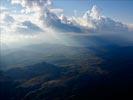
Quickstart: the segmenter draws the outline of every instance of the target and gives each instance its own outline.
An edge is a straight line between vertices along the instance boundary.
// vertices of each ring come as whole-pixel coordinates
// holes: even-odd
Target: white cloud
[[[107,33],[105,34],[112,33],[117,33],[115,34],[120,33],[129,32],[128,29],[128,25],[124,24],[121,22],[116,21],[110,18],[106,17],[101,14],[101,12],[95,4],[90,11],[89,9],[86,13],[85,11],[85,15],[84,13],[83,18],[75,18],[75,21],[82,26],[83,26],[87,27],[93,31],[90,32],[97,33]]]
[[[21,14],[16,14],[18,15],[12,14],[11,14],[14,19],[15,19],[13,23],[13,18],[12,20],[11,16],[6,15],[6,20],[11,20],[7,22],[4,23],[12,23],[12,28],[9,28],[10,31],[10,29],[15,30],[17,30],[18,27],[19,29],[21,28],[17,26],[25,26],[21,24],[27,21],[29,21],[33,24],[30,26],[34,25],[38,26],[38,28],[45,30],[46,28],[50,28],[56,30],[65,32],[82,33],[80,34],[86,33],[84,34],[91,33],[107,33],[105,34],[112,33],[119,33],[123,32],[124,33],[129,32],[129,28],[131,33],[132,32],[131,27],[130,29],[128,25],[121,23],[123,22],[119,22],[107,17],[103,16],[100,9],[95,5],[93,6],[91,10],[89,10],[81,17],[76,16],[72,17],[67,17],[62,13],[64,12],[63,9],[59,8],[53,8],[52,5],[52,0],[11,0],[11,3],[14,4],[19,4],[24,8],[21,10]],[[26,28],[22,27],[20,27],[24,29]],[[30,27],[28,26],[28,28],[32,28]],[[2,20],[4,20],[3,18]],[[77,11],[76,12],[77,14]],[[28,14],[29,13],[31,14]]]
[[[9,34],[5,40],[9,40],[9,37],[14,34],[18,34],[13,36],[16,38],[19,35],[23,37],[21,38],[26,37],[26,36],[32,38],[32,36],[35,36],[36,39],[31,41],[41,41],[39,40],[41,37],[41,40],[55,40],[56,42],[57,37],[59,41],[60,35],[69,35],[74,34],[79,35],[98,34],[102,33],[107,34],[119,34],[119,36],[123,35],[123,37],[127,36],[122,34],[124,33],[125,34],[129,33],[133,33],[133,29],[132,25],[128,25],[124,24],[121,22],[116,21],[110,18],[103,16],[100,9],[95,5],[93,6],[91,10],[86,11],[82,17],[76,16],[78,15],[76,9],[75,12],[75,16],[66,16],[62,13],[64,12],[63,9],[59,8],[56,8],[52,7],[52,1],[50,0],[11,0],[12,2],[12,4],[18,4],[22,6],[24,8],[22,9],[21,9],[20,13],[13,13],[9,12],[6,10],[2,10],[2,12],[0,22],[1,25],[0,28],[2,32],[2,33],[6,34],[7,32]],[[14,41],[15,40],[10,38],[10,40]],[[133,35],[131,36],[130,37],[131,40]],[[58,34],[58,33],[62,33],[63,34]],[[36,36],[34,35],[32,34],[36,34]],[[62,38],[61,36],[61,40],[63,40]],[[20,37],[19,39],[17,39],[19,41]],[[27,41],[29,41],[28,38]],[[42,34],[37,34],[40,33]],[[48,37],[50,38],[45,38]]]
[[[59,8],[54,8],[50,9],[50,12],[57,14],[61,14],[65,11],[63,9]]]
[[[38,17],[38,18],[42,19],[44,16],[45,11],[50,7],[52,3],[51,0],[11,0],[11,3],[14,4],[20,4],[24,9],[23,8],[22,12],[29,13],[33,12],[37,13]]]
[[[7,14],[5,14],[4,17],[3,21],[4,19],[5,23],[10,24],[14,22],[15,20],[11,15]]]
[[[94,5],[89,13],[87,11],[87,15],[88,13],[90,17],[97,20],[101,18],[101,13],[100,9],[97,9],[99,8],[95,5]]]
[[[15,14],[7,13],[3,13],[0,20],[1,20],[0,23],[1,34],[24,34],[31,35],[43,32],[44,31],[41,27],[41,24],[38,23],[38,20],[35,20],[36,16],[33,15],[32,17],[28,15],[18,14],[17,15]]]
[[[52,4],[51,0],[11,0],[11,3],[14,4],[19,4],[23,6],[21,7],[24,7],[29,8],[27,7],[32,8],[35,6],[39,6],[37,7],[43,8],[47,6]]]
[[[1,6],[0,6],[0,10],[1,12],[9,10],[5,7]]]
[[[17,27],[15,31],[16,31],[16,33],[22,34],[26,34],[31,35],[43,32],[43,30],[38,26],[34,24],[30,21],[25,21],[23,22],[19,25]]]

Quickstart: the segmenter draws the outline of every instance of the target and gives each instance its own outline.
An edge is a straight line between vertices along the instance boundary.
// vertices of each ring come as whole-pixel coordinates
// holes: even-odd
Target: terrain
[[[120,46],[108,41],[101,39],[102,38],[92,37],[88,42],[83,39],[82,43],[89,45],[77,46],[70,46],[55,44],[39,44],[26,46],[22,48],[12,49],[7,50],[6,52],[2,51],[1,56],[0,64],[1,68],[0,75],[0,98],[3,98],[3,100],[99,100],[97,99],[104,100],[112,100],[125,98],[124,99],[132,98],[133,82],[133,46]]]

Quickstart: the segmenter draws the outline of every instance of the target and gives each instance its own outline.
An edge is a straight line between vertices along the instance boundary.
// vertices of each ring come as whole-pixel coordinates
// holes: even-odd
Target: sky
[[[55,7],[64,9],[64,13],[68,16],[70,16],[74,15],[75,10],[78,14],[78,15],[82,15],[85,11],[89,9],[94,5],[96,5],[102,10],[103,14],[117,20],[132,24],[133,22],[133,14],[132,12],[133,8],[132,4],[133,6],[133,0],[53,0],[53,6]],[[8,9],[15,10],[19,10],[17,11],[21,10],[21,6],[19,5],[15,5],[15,6],[10,4],[10,0],[1,0],[0,2],[2,7],[6,7]]]
[[[39,41],[45,37],[46,40],[51,39],[49,40],[54,40],[54,38],[62,38],[60,34],[57,33],[61,33],[60,32],[66,35],[70,35],[77,34],[75,35],[102,34],[112,34],[119,35],[119,37],[131,37],[129,38],[133,40],[133,12],[132,14],[133,6],[133,0],[0,0],[0,26],[2,41],[18,41],[22,40],[25,41],[25,39],[31,39],[31,41]]]
[[[122,21],[126,23],[131,23],[132,25],[133,21],[133,12],[132,14],[133,6],[133,0],[55,0],[54,2],[55,6],[60,7],[64,9],[65,9],[66,13],[67,14],[68,14],[72,15],[74,10],[76,10],[80,13],[84,13],[83,12],[89,9],[94,5],[96,5],[101,9],[104,14],[105,15],[115,19],[118,20]]]

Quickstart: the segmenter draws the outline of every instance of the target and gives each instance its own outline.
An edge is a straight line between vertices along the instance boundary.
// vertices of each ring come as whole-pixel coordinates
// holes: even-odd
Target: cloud
[[[82,18],[79,19],[81,20],[79,20],[75,18],[76,22],[82,26],[84,26],[89,28],[93,31],[90,32],[95,33],[107,33],[105,34],[112,33],[118,33],[122,32],[120,33],[126,32],[124,33],[129,32],[128,27],[128,25],[121,23],[123,22],[116,21],[108,17],[103,16],[101,13],[100,9],[98,9],[98,8],[95,4],[90,11],[89,9],[87,12],[86,11]]]
[[[65,32],[70,32],[86,34],[89,33],[87,34],[96,33],[110,34],[114,33],[112,34],[125,33],[129,33],[129,30],[128,25],[121,23],[123,22],[116,21],[108,17],[103,16],[101,11],[95,4],[90,11],[89,9],[83,16],[84,17],[67,17],[62,14],[63,15],[58,16],[58,15],[54,13],[49,10],[47,10],[46,14],[45,12],[45,16],[44,19],[43,19],[45,23],[48,27],[53,27],[51,28],[55,29]]]
[[[0,6],[0,10],[1,12],[9,10],[5,7],[1,6]]]
[[[95,19],[97,20],[101,18],[101,12],[99,8],[98,10],[98,8],[95,4],[89,12],[89,10],[83,15],[83,19],[84,18],[92,17],[90,18]]]
[[[43,32],[43,30],[41,28],[29,21],[25,21],[23,22],[19,25],[18,25],[16,29],[16,33],[24,34],[33,35],[34,34]]]
[[[34,23],[29,20],[28,21],[28,17],[26,20],[26,17],[24,15],[21,17],[25,17],[23,20],[22,18],[17,16],[18,17],[14,17],[17,15],[14,15],[14,16],[9,13],[3,13],[0,20],[2,21],[0,21],[1,27],[0,25],[1,33],[2,34],[17,34],[15,33],[20,34],[31,35],[43,32],[44,31],[41,27]],[[22,20],[19,20],[20,19]]]
[[[10,24],[14,22],[15,20],[11,15],[7,14],[5,14],[4,17],[3,21],[4,19],[5,23]]]
[[[44,16],[45,11],[52,5],[52,1],[50,0],[11,0],[11,3],[14,4],[20,4],[24,9],[23,8],[22,12],[29,13],[33,12],[37,13],[39,19],[41,20]]]
[[[36,6],[41,7],[39,8],[43,8],[47,6],[52,4],[51,0],[11,0],[11,3],[14,4],[19,4],[23,7],[28,8],[32,8]]]
[[[9,23],[14,21],[14,19],[10,14],[7,8],[3,7],[0,7],[0,14],[1,12],[0,19],[0,23],[8,24],[8,21]]]
[[[128,33],[130,29],[130,32],[132,32],[131,28],[128,27],[130,26],[125,24],[124,24],[121,22],[116,21],[108,17],[103,16],[101,10],[95,5],[93,6],[91,10],[86,11],[82,17],[76,16],[73,17],[69,16],[66,17],[63,13],[64,12],[63,9],[59,8],[54,8],[52,5],[52,0],[11,0],[11,3],[14,4],[18,4],[22,6],[24,8],[21,10],[22,14],[20,15],[14,16],[16,21],[14,27],[18,28],[17,30],[18,30],[23,33],[23,32],[34,33],[41,32],[43,28],[44,31],[47,28],[49,28],[55,31],[68,32],[79,33],[83,34],[104,33],[108,34],[111,33],[116,33],[114,34],[121,33]],[[6,20],[10,20],[9,23],[13,21],[13,19],[9,16],[7,16]],[[21,21],[18,20],[21,19]],[[16,23],[17,21],[17,25]],[[26,21],[26,25],[25,23]],[[27,23],[28,21],[28,25]],[[29,13],[31,14],[28,14]],[[19,16],[21,17],[18,17]]]
[[[50,9],[50,12],[57,14],[61,14],[65,11],[63,9],[59,8],[54,8]]]
[[[13,16],[9,15],[11,14],[6,11],[2,11],[1,13],[0,20],[0,25],[1,23],[0,27],[0,31],[1,29],[0,34],[3,34],[4,32],[4,34],[10,31],[12,26],[13,25],[11,24],[15,22],[15,18],[14,20]]]
[[[16,38],[15,39],[19,36],[23,38],[26,36],[27,37],[36,37],[31,41],[40,41],[40,37],[42,41],[43,40],[47,40],[52,41],[50,40],[55,40],[54,42],[58,40],[62,40],[61,41],[65,40],[66,36],[69,36],[66,40],[70,37],[73,37],[73,35],[78,35],[78,36],[82,35],[86,36],[87,35],[96,34],[94,35],[101,34],[106,34],[109,36],[108,34],[117,34],[118,37],[126,37],[127,35],[130,36],[130,40],[132,40],[133,34],[132,36],[133,30],[133,29],[132,25],[128,25],[124,24],[123,23],[104,16],[99,8],[95,5],[89,10],[85,12],[83,16],[76,16],[78,15],[76,9],[75,12],[75,16],[65,16],[64,11],[63,9],[59,8],[54,8],[53,3],[52,5],[52,0],[11,0],[11,3],[23,6],[19,13],[13,13],[13,11],[10,12],[6,10],[3,10],[6,8],[3,8],[0,21],[1,27],[0,25],[1,33],[7,34],[8,33],[7,37],[4,41],[9,41],[9,37],[13,36]],[[14,38],[10,38],[12,42],[13,40],[14,42]],[[21,38],[16,39],[19,41],[20,39]],[[29,39],[26,40],[29,41]]]
[[[66,18],[68,17],[63,16],[60,18],[54,13],[53,13],[49,11],[46,13],[45,19],[44,17],[44,21],[47,27],[51,27],[53,29],[64,32],[73,32],[80,33],[84,30],[81,29],[81,27],[75,25],[74,26],[72,22],[71,24],[71,21]]]

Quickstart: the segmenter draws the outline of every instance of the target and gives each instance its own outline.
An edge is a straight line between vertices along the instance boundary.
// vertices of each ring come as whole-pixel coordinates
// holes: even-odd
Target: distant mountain
[[[69,61],[73,62],[74,60],[81,59],[77,57],[80,56],[82,56],[83,59],[91,59],[95,58],[95,55],[92,50],[89,50],[89,48],[78,46],[67,46],[59,44],[50,44],[42,43],[44,44],[39,44],[35,45],[25,46],[21,48],[19,48],[9,51],[5,54],[0,55],[1,57],[1,69],[9,69],[15,67],[22,67],[31,65],[45,61],[55,64],[56,63],[57,65],[57,62],[61,63],[63,61]],[[92,44],[95,44],[95,48],[97,48],[98,45],[94,43]],[[90,45],[92,45],[91,43]],[[89,52],[91,53],[88,53]]]
[[[87,66],[83,66],[83,67],[85,71],[79,70],[76,74],[76,71],[73,71],[75,69],[63,70],[66,72],[72,71],[72,73],[73,74],[68,73],[70,74],[61,75],[64,76],[57,79],[48,81],[43,84],[41,88],[36,90],[36,91],[30,93],[24,97],[24,100],[36,100],[40,99],[45,100],[51,100],[55,99],[62,100],[82,100],[82,99],[86,100],[90,99],[95,100],[99,99],[102,100],[110,99],[108,100],[127,98],[133,97],[132,96],[131,92],[132,94],[133,85],[132,87],[133,81],[133,73],[132,75],[133,70],[132,65],[133,65],[132,61],[133,59],[133,55],[132,51],[133,47],[119,47],[110,49],[110,51],[106,52],[108,54],[100,55],[100,56],[104,58],[104,62],[103,62],[98,66],[103,69],[105,70],[97,70],[89,71],[92,69],[87,69]]]
[[[53,80],[60,77],[61,73],[61,69],[58,68],[58,67],[51,64],[49,64],[44,62],[42,63],[36,64],[32,66],[28,66],[23,68],[15,68],[5,71],[7,72],[2,72],[1,70],[0,75],[0,98],[4,98],[4,100],[19,100],[23,98],[25,94],[26,95],[29,91],[32,91],[36,89],[37,88],[41,87],[41,83],[42,84],[47,81],[49,80]]]
[[[83,36],[78,37],[76,36],[74,37],[73,37],[75,41],[78,41],[82,43],[80,44],[76,45],[68,45],[68,46],[61,44],[51,44],[45,43],[33,45],[18,47],[20,48],[10,48],[10,47],[6,49],[2,48],[3,51],[2,52],[0,55],[1,56],[0,59],[1,59],[0,62],[1,67],[0,69],[9,69],[15,67],[20,67],[32,65],[38,63],[45,61],[55,64],[55,62],[60,61],[58,60],[68,61],[72,61],[74,57],[75,60],[78,59],[78,55],[83,57],[84,59],[89,58],[95,58],[94,55],[95,57],[94,49],[100,50],[105,48],[105,46],[110,45],[115,45],[111,42],[110,42],[106,39],[100,38],[102,37],[92,36],[85,36],[81,37]],[[93,50],[90,49],[94,48],[93,49]],[[84,54],[86,53],[87,55]]]
[[[15,93],[15,89],[17,85],[10,77],[4,74],[4,72],[0,71],[0,98],[4,99],[5,100],[12,100],[10,99],[14,96],[12,95],[16,95],[13,93]]]
[[[81,46],[69,46],[50,44],[45,44],[33,45],[18,49],[17,50],[3,56],[8,65],[12,65],[15,64],[15,66],[8,66],[11,68],[4,70],[0,71],[0,98],[4,98],[4,100],[63,100],[90,100],[88,99],[95,100],[104,100],[127,99],[132,97],[133,83],[133,62],[132,64],[133,58],[133,46],[119,46],[113,43],[101,38],[100,39],[95,37],[90,38],[90,42],[81,37],[80,38],[83,43],[87,43],[89,45]]]
[[[60,76],[61,72],[61,69],[58,67],[54,65],[43,62],[41,63],[40,63],[24,67],[18,68],[13,68],[6,71],[5,74],[14,80],[26,80],[30,79],[34,77],[43,76],[41,75],[47,76],[52,78],[56,78],[56,77]]]

